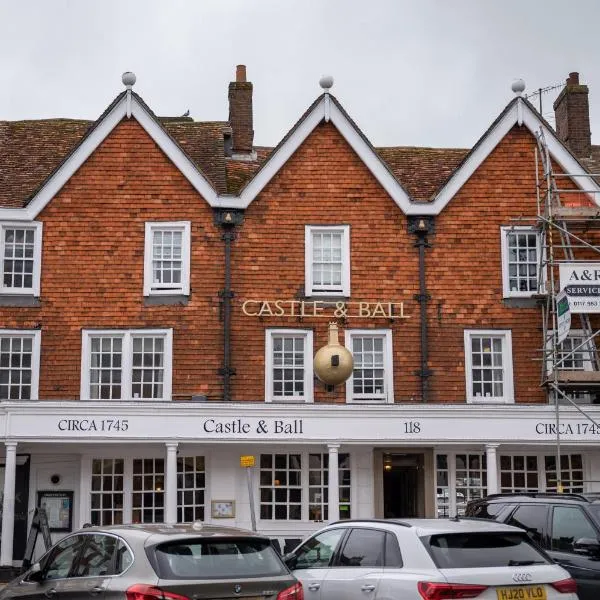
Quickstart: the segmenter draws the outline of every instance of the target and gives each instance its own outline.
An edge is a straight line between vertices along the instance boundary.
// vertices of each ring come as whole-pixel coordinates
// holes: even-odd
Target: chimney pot
[[[579,85],[579,73],[577,72],[571,72],[567,80],[567,84],[570,85]]]
[[[237,65],[236,68],[236,82],[246,82],[246,66],[244,65]]]

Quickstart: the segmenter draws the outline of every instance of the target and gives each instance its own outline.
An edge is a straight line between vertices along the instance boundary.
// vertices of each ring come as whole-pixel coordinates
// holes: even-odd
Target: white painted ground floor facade
[[[197,519],[252,528],[251,491],[257,530],[281,541],[303,538],[327,521],[348,517],[377,517],[446,516],[460,513],[468,500],[496,491],[556,490],[556,420],[553,406],[407,405],[364,406],[180,403],[7,402],[0,404],[0,428],[4,449],[0,479],[3,495],[0,561],[3,567],[19,563],[36,505],[46,504],[54,539],[87,523],[100,524],[136,522],[185,522]],[[560,477],[566,491],[600,491],[600,429],[573,408],[561,408],[559,421],[561,457]],[[240,465],[241,456],[254,456],[256,465],[249,470]],[[595,421],[600,421],[600,407],[585,407]]]

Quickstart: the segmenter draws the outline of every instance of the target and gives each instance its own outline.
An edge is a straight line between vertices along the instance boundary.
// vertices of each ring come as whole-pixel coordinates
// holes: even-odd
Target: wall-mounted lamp
[[[391,455],[387,454],[385,456],[384,454],[383,465],[384,471],[388,472],[392,470],[392,459]]]

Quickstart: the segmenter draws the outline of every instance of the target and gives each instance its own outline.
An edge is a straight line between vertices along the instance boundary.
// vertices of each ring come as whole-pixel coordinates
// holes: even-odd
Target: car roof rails
[[[583,494],[575,493],[541,492],[528,492],[524,491],[522,492],[507,492],[488,495],[484,498],[479,499],[479,501],[484,501],[487,499],[493,499],[509,497],[521,497],[544,498],[559,498],[577,500],[588,502],[591,500]]]

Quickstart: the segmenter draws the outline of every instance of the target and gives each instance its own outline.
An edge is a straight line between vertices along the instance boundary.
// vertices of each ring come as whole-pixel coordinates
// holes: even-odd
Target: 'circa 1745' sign
[[[318,318],[367,318],[406,319],[411,317],[404,314],[404,307],[403,302],[375,301],[367,302],[323,301],[284,300],[280,299],[270,300],[261,300],[249,299],[242,302],[242,311],[244,315],[255,317],[295,317]]]

